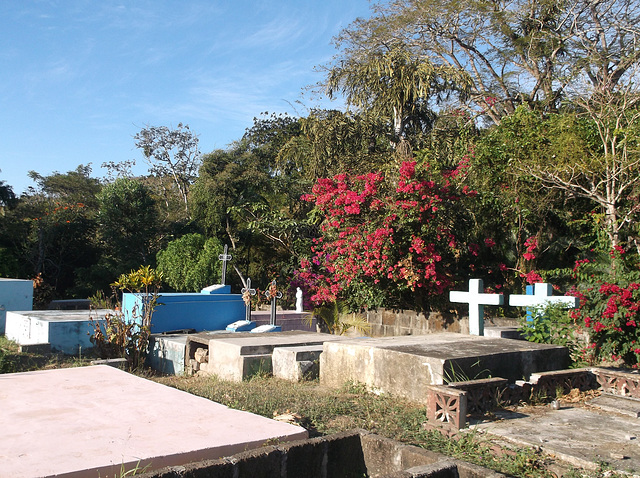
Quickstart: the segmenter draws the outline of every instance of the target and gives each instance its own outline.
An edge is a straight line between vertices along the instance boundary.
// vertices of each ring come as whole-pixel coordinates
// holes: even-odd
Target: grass
[[[356,428],[362,428],[377,434],[483,466],[511,476],[536,478],[562,476],[574,478],[593,478],[621,476],[601,466],[595,472],[561,467],[534,448],[506,445],[474,431],[466,431],[450,437],[426,425],[426,411],[424,407],[397,397],[370,393],[360,384],[347,384],[339,389],[326,388],[316,381],[291,383],[265,375],[240,383],[219,380],[215,377],[198,376],[184,377],[169,376],[159,377],[147,372],[138,373],[144,377],[232,407],[268,417],[290,412],[300,416],[300,423],[313,436],[335,433]],[[0,373],[6,373],[87,365],[91,359],[52,354],[22,354],[16,344],[0,335]]]
[[[461,433],[451,438],[437,430],[422,426],[426,421],[425,407],[389,395],[368,393],[361,385],[349,384],[340,389],[331,389],[322,386],[317,382],[292,383],[264,376],[240,383],[223,381],[213,377],[172,377],[155,377],[156,381],[229,406],[267,417],[289,412],[302,416],[301,424],[310,431],[310,436],[335,433],[356,428],[361,428],[396,440],[415,445],[487,467],[512,476],[533,477],[549,477],[556,476],[546,467],[548,459],[532,448],[509,448],[499,445],[474,432]]]
[[[58,353],[47,354],[27,353],[20,352],[20,348],[18,344],[8,339],[4,335],[0,335],[0,373],[13,373],[47,369],[62,368],[87,365],[94,357],[88,356],[82,357],[70,356]]]

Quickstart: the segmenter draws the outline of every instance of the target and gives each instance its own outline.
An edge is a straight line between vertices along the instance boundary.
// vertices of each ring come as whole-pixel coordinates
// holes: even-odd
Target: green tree
[[[46,195],[49,199],[63,201],[71,203],[78,202],[85,204],[84,206],[95,207],[97,203],[96,197],[102,187],[99,180],[91,177],[92,169],[91,164],[85,165],[80,164],[75,170],[64,173],[54,172],[50,175],[44,176],[34,171],[29,171],[28,175],[37,185],[37,191],[42,194]]]
[[[154,262],[160,239],[157,235],[158,216],[156,206],[149,189],[136,179],[121,178],[104,187],[98,197],[99,206],[98,217],[99,226],[98,234],[105,251],[105,260],[110,264],[110,268],[114,277],[121,273],[137,268],[142,265],[148,265]]]
[[[379,169],[387,165],[391,154],[387,131],[383,122],[377,120],[371,116],[335,110],[314,110],[307,117],[299,119],[301,130],[300,134],[291,137],[287,143],[278,151],[278,168],[284,175],[297,177],[307,191],[314,180],[324,177],[330,177],[345,171],[362,172]]]
[[[189,216],[189,206],[188,199],[190,186],[194,180],[201,162],[198,136],[193,133],[188,126],[181,123],[174,130],[164,126],[158,127],[148,126],[135,135],[136,147],[142,150],[144,156],[150,166],[149,170],[151,174],[160,178],[170,178],[170,183],[175,187],[183,205],[185,213]],[[172,193],[166,181],[159,181],[167,204]]]
[[[234,265],[257,284],[290,274],[295,264],[295,257],[301,249],[307,247],[310,239],[306,217],[310,207],[299,199],[310,182],[304,177],[301,169],[292,164],[278,163],[278,153],[291,138],[300,134],[298,119],[277,115],[269,115],[254,121],[254,126],[248,129],[242,139],[226,150],[220,150],[204,155],[199,176],[192,189],[191,201],[194,218],[207,234],[231,245],[234,257]]]
[[[587,0],[568,2],[529,0],[514,2],[503,0],[471,0],[462,2],[443,0],[393,0],[386,2],[378,2],[370,19],[358,19],[340,34],[336,41],[343,52],[336,60],[336,65],[360,58],[364,52],[373,52],[392,45],[400,45],[412,52],[416,58],[430,60],[434,65],[451,67],[466,71],[472,80],[467,106],[497,124],[505,116],[513,113],[518,105],[524,104],[533,109],[556,112],[563,100],[571,98],[584,80],[592,85],[613,84],[625,77],[637,62],[640,54],[636,46],[640,37],[640,4],[631,0],[610,0],[594,2]]]
[[[640,179],[640,157],[637,152],[640,137],[635,118],[640,117],[638,109],[627,109],[624,113],[625,118],[617,123],[621,128],[614,130],[612,123],[605,126],[609,131],[609,150],[603,140],[603,125],[583,112],[569,112],[543,117],[522,107],[487,136],[487,142],[492,140],[497,148],[493,152],[500,155],[514,174],[524,181],[533,179],[537,187],[548,192],[535,194],[537,198],[554,195],[567,197],[577,214],[581,210],[592,211],[602,219],[597,226],[606,238],[600,247],[607,251],[621,242],[621,233],[626,233],[625,237],[637,235],[634,225],[640,206],[638,183]]]
[[[331,98],[340,93],[344,95],[348,104],[356,106],[359,110],[389,123],[391,127],[391,141],[395,146],[406,140],[407,127],[412,124],[415,130],[423,132],[429,130],[433,120],[430,102],[434,99],[440,99],[453,91],[465,96],[471,82],[465,72],[457,67],[436,64],[427,59],[417,57],[407,50],[396,46],[389,50],[376,48],[348,56],[336,66],[330,69],[327,80],[327,92]]]
[[[219,282],[220,278],[220,263],[218,257],[223,250],[222,246],[216,238],[205,238],[202,234],[192,233],[170,242],[165,249],[158,252],[157,257],[158,269],[163,275],[163,281],[178,291],[198,291],[207,286]]]
[[[2,242],[20,264],[14,275],[25,278],[32,278],[39,274],[47,288],[52,288],[54,297],[63,297],[73,293],[72,288],[76,280],[77,270],[94,264],[99,259],[99,251],[93,239],[96,233],[96,194],[100,191],[101,185],[97,179],[90,177],[92,167],[80,165],[75,170],[64,173],[55,172],[47,176],[32,171],[28,174],[36,181],[36,187],[31,187],[21,197],[14,208],[8,211],[3,223]]]
[[[13,190],[11,186],[5,183],[5,181],[0,180],[0,214],[4,215],[5,208],[10,208],[15,206],[17,199]]]

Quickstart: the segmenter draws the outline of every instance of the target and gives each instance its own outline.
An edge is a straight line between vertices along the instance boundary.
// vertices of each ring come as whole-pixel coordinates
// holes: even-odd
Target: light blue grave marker
[[[484,305],[501,305],[505,302],[502,294],[493,294],[483,293],[484,288],[482,279],[469,279],[469,291],[450,291],[450,301],[457,303],[467,303],[469,306],[469,331],[470,335],[484,336]]]
[[[571,296],[552,296],[552,285],[548,283],[537,283],[533,285],[533,294],[529,293],[531,286],[527,286],[527,295],[521,295],[513,294],[509,296],[509,305],[514,306],[522,306],[530,308],[542,308],[551,305],[558,305],[567,308],[575,308],[579,306],[579,298]],[[529,309],[527,313],[527,321],[533,320],[532,311],[533,310]]]

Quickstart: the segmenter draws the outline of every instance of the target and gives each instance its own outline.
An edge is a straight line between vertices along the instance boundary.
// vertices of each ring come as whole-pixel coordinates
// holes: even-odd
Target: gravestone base
[[[503,338],[508,339],[523,340],[522,334],[520,331],[520,327],[512,326],[485,326],[484,331],[484,336],[488,337]]]
[[[334,342],[325,342],[320,359],[320,382],[326,385],[338,387],[349,381],[362,383],[372,390],[399,395],[423,404],[428,396],[427,389],[429,385],[440,385],[446,382],[471,380],[477,378],[502,377],[512,382],[521,379],[528,379],[533,372],[567,369],[570,354],[565,347],[514,340],[446,333],[418,336],[391,337]]]
[[[311,346],[288,347],[283,347],[274,349],[272,357],[272,370],[275,377],[290,381],[297,382],[304,380],[312,380],[318,378],[319,374],[319,359],[323,349],[322,345],[309,345]]]

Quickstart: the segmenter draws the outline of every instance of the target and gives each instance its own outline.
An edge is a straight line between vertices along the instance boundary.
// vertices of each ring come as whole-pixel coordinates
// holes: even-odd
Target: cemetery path
[[[581,468],[596,469],[599,463],[608,463],[613,469],[623,472],[640,473],[640,418],[612,411],[606,411],[583,402],[575,404],[561,403],[558,409],[548,406],[529,407],[497,412],[494,420],[472,423],[470,429],[493,435],[515,444],[534,447],[562,461]]]

